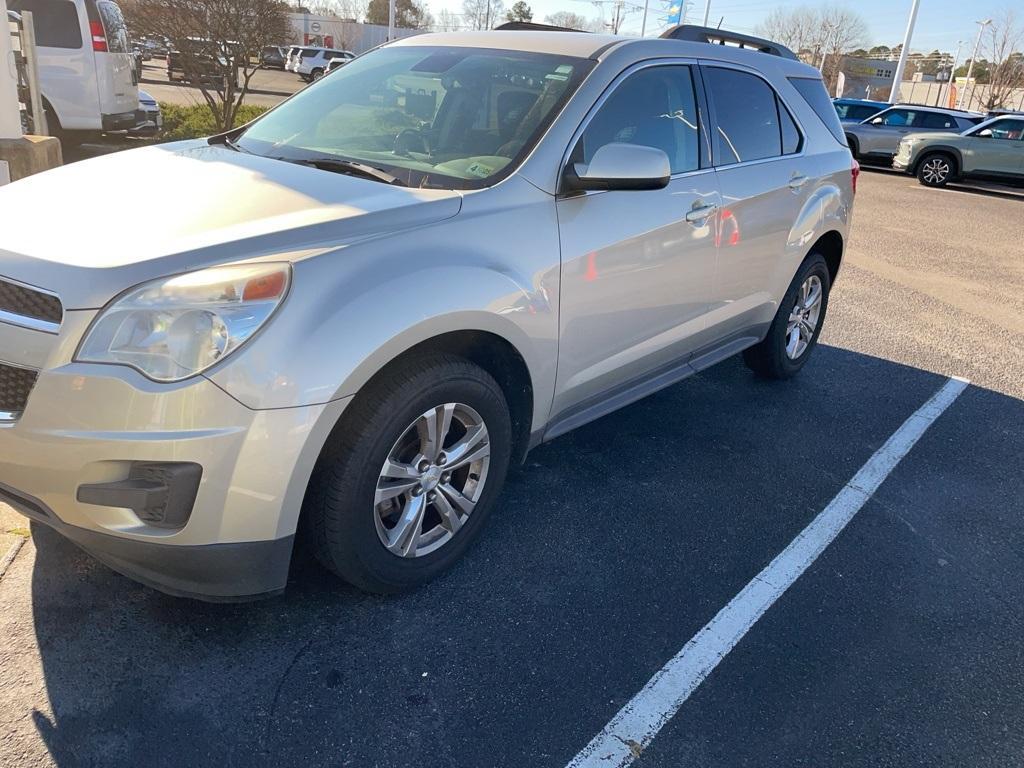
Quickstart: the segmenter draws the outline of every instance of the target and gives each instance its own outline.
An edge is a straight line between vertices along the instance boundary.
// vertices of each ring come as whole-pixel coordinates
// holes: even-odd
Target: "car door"
[[[702,70],[715,131],[713,144],[714,162],[723,205],[720,218],[719,251],[705,344],[717,345],[731,337],[747,337],[762,333],[775,314],[777,297],[773,294],[787,249],[791,231],[815,185],[813,163],[804,153],[803,133],[782,98],[766,80],[753,71],[720,63],[703,63]]]
[[[562,263],[559,357],[553,419],[572,408],[598,405],[617,391],[636,386],[686,360],[702,328],[714,275],[717,223],[720,200],[710,160],[702,91],[695,62],[667,60],[633,67],[618,77],[582,124],[569,148],[567,163],[588,163],[599,148],[615,141],[655,147],[668,154],[672,174],[667,188],[652,190],[618,190],[579,192],[560,196],[556,203],[560,232]]]
[[[969,173],[1000,175],[1024,175],[1024,118],[1004,118],[986,124],[973,132],[965,139],[966,145],[963,152],[964,170]]]
[[[920,113],[914,110],[903,108],[892,108],[870,119],[866,124],[869,128],[858,134],[861,153],[872,153],[893,155],[897,152],[899,143],[903,136],[916,130],[916,122]]]

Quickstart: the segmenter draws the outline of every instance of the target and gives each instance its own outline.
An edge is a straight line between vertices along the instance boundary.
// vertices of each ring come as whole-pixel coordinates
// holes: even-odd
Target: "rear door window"
[[[44,47],[71,49],[80,49],[83,43],[79,16],[75,4],[67,0],[8,0],[8,9],[20,13],[26,11],[32,12],[37,45]]]
[[[727,165],[779,156],[783,154],[782,129],[780,125],[780,109],[784,111],[785,107],[780,105],[772,88],[761,78],[745,72],[717,67],[706,67],[704,71],[706,83],[710,91],[717,123],[718,136],[715,165]]]
[[[125,22],[120,7],[115,3],[108,0],[100,0],[96,5],[106,34],[109,53],[128,53],[130,49],[129,38]]]
[[[954,117],[946,114],[925,112],[920,114],[919,118],[915,125],[924,128],[932,129],[953,130],[957,130],[957,124]]]

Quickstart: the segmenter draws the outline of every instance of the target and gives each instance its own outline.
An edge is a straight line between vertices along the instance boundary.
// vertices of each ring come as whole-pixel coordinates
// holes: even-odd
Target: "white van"
[[[7,0],[8,9],[20,13],[30,10],[33,14],[38,56],[40,85],[50,133],[69,143],[85,138],[90,133],[134,129],[139,102],[137,79],[131,46],[121,10],[113,0]]]

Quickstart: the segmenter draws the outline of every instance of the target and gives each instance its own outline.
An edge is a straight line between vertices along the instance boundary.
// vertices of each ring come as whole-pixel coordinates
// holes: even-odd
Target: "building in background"
[[[361,54],[387,41],[388,27],[381,25],[363,24],[350,19],[302,13],[288,13],[293,32],[292,39],[284,42],[288,43],[346,50]],[[425,30],[395,28],[395,37],[399,38],[422,33]]]
[[[888,98],[892,88],[897,62],[881,59],[856,58],[849,56],[843,56],[834,96],[838,97],[883,100]]]

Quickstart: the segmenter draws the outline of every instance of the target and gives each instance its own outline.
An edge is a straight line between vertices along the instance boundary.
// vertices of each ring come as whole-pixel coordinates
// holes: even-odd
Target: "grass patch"
[[[160,107],[164,123],[164,128],[160,138],[169,141],[206,137],[218,133],[212,114],[206,105],[182,106],[161,102]],[[267,108],[255,105],[242,105],[237,112],[235,125],[240,126],[252,120],[267,111]]]
[[[26,538],[30,537],[31,534],[29,529],[23,528],[17,527],[19,528],[12,528],[7,530],[7,534],[19,536]]]

